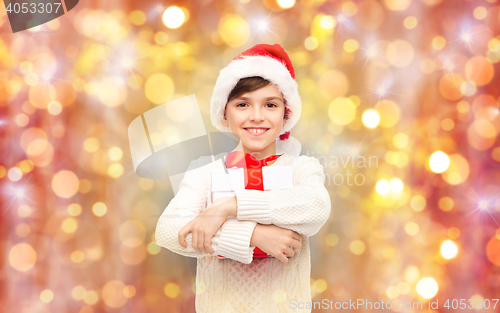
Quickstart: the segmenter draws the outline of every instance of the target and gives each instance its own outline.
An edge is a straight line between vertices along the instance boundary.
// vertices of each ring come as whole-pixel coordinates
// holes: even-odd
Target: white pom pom
[[[300,155],[301,151],[301,145],[299,141],[297,139],[290,135],[288,139],[284,140],[280,140],[278,136],[276,143],[276,154],[281,154],[284,152],[288,154],[289,155],[297,157]]]

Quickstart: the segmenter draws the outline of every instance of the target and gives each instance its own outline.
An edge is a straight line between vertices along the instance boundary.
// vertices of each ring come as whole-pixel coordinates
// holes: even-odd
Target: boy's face
[[[226,106],[225,113],[224,125],[229,127],[232,133],[238,135],[241,140],[240,145],[242,145],[243,151],[251,154],[258,159],[262,159],[268,156],[276,154],[276,139],[280,134],[286,122],[284,118],[285,106],[283,96],[275,85],[271,84],[267,86],[254,91],[246,93],[229,101]],[[251,131],[253,127],[257,132]]]

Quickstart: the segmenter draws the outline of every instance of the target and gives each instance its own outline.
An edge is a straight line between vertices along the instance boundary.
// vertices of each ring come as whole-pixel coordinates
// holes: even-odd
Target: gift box
[[[212,203],[219,198],[224,197],[231,197],[235,196],[235,191],[239,190],[250,189],[246,184],[245,178],[249,175],[253,175],[251,171],[255,169],[237,168],[227,168],[228,174],[226,174],[225,169],[212,169],[211,196],[211,201]],[[263,191],[266,192],[276,189],[286,189],[293,188],[293,172],[291,166],[275,166],[271,167],[262,167],[262,179]],[[257,247],[254,250],[254,258],[260,258],[273,257]],[[225,259],[225,256],[217,256],[221,259]]]

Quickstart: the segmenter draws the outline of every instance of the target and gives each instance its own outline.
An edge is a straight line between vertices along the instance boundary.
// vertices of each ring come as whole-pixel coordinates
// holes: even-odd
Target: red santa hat
[[[258,44],[243,52],[232,60],[229,65],[221,70],[217,79],[210,104],[211,118],[211,122],[219,131],[226,132],[230,132],[230,128],[223,125],[224,110],[228,101],[228,96],[241,78],[259,76],[270,81],[282,92],[285,99],[288,118],[276,143],[276,153],[280,154],[284,152],[297,157],[301,151],[301,144],[292,136],[290,136],[290,131],[299,120],[301,113],[301,100],[298,91],[298,85],[295,79],[295,72],[289,57],[281,45]]]

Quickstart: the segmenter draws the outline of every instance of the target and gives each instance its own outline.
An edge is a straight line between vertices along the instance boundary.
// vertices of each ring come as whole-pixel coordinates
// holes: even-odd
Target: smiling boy
[[[292,166],[294,187],[290,189],[264,191],[247,189],[235,191],[235,197],[220,198],[209,205],[211,171],[223,167],[220,161],[187,171],[177,193],[160,217],[156,230],[156,240],[159,245],[179,254],[198,258],[196,282],[196,311],[200,313],[211,312],[310,312],[310,310],[296,311],[289,306],[290,299],[305,302],[311,301],[310,280],[310,255],[308,237],[317,233],[329,217],[331,206],[329,194],[324,186],[325,178],[323,168],[316,158],[299,155],[300,145],[289,133],[300,117],[301,104],[293,68],[286,53],[280,45],[259,44],[241,54],[222,70],[216,83],[211,103],[211,121],[220,131],[229,131],[239,136],[240,141],[235,150],[246,153],[245,157],[261,161],[268,166]],[[256,246],[275,257],[258,259],[252,258]],[[218,259],[216,255],[224,255],[228,259]]]

